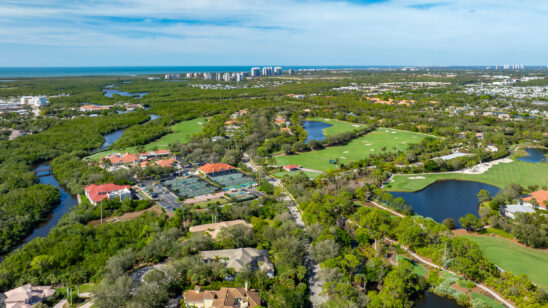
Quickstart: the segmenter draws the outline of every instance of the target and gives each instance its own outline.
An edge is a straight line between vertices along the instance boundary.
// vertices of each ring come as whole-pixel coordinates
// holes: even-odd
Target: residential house
[[[214,240],[222,229],[233,226],[238,225],[244,225],[252,229],[252,225],[243,220],[239,220],[225,221],[217,223],[206,224],[189,227],[189,231],[192,233],[203,232],[207,232]]]
[[[183,293],[183,296],[185,304],[190,307],[205,308],[250,308],[258,306],[262,303],[258,292],[249,290],[247,290],[247,283],[245,288],[229,288],[223,287],[219,290],[206,290],[202,291],[198,285],[194,290],[190,290]]]
[[[262,250],[260,251],[254,248],[240,248],[236,249],[214,250],[200,252],[201,257],[204,262],[210,262],[218,260],[225,262],[228,268],[233,268],[237,273],[248,267],[253,270],[259,269],[266,272],[266,273],[269,278],[274,276],[274,268],[272,264],[269,260],[267,250]]]
[[[520,202],[520,204],[512,204],[501,207],[501,214],[511,218],[515,218],[516,213],[534,213],[535,211],[532,207],[525,205],[524,204]]]
[[[117,185],[112,183],[100,185],[92,184],[85,188],[85,195],[93,205],[97,205],[101,200],[106,199],[111,199],[118,198],[121,200],[128,198],[131,198],[131,191],[129,185]]]
[[[50,286],[34,286],[34,288],[31,284],[27,284],[22,286],[5,292],[5,302],[6,308],[30,308],[37,304],[42,302],[46,299],[52,297],[55,293],[55,289]]]
[[[548,190],[540,190],[531,193],[526,197],[522,199],[525,202],[529,204],[533,207],[539,208],[542,209],[547,209],[548,201]],[[533,205],[533,199],[536,200],[537,205]]]

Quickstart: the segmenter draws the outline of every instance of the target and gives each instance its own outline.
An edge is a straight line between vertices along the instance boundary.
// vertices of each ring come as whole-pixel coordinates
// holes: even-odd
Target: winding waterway
[[[143,92],[131,93],[124,91],[122,91],[111,88],[115,85],[108,85],[102,90],[105,92],[104,95],[106,97],[113,97],[113,95],[128,96],[134,97],[139,99],[149,93],[147,92]]]
[[[548,150],[537,148],[525,148],[527,149],[523,149],[529,154],[526,156],[522,156],[517,159],[521,161],[535,163],[548,162],[548,160],[545,155],[548,153]]]
[[[449,180],[435,182],[424,189],[416,192],[391,192],[394,197],[402,197],[413,209],[418,214],[425,217],[431,217],[436,221],[441,223],[446,218],[453,218],[459,226],[458,219],[470,213],[478,216],[478,200],[477,195],[480,190],[487,190],[493,197],[499,190],[499,188],[483,183],[471,181]]]
[[[306,131],[308,135],[305,141],[305,143],[307,143],[311,140],[315,140],[320,141],[325,140],[326,136],[324,134],[323,129],[330,127],[334,126],[333,125],[326,123],[318,121],[303,121],[303,127]]]

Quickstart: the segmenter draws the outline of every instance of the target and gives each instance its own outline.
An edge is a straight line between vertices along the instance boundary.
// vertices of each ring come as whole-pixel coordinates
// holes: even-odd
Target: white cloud
[[[199,65],[271,63],[296,64],[475,64],[506,62],[542,64],[548,51],[548,20],[544,17],[548,11],[548,4],[544,1],[477,1],[467,0],[448,2],[424,1],[397,0],[367,5],[337,1],[314,1],[290,0],[274,1],[214,0],[180,1],[163,0],[147,1],[109,1],[11,1],[0,3],[0,43],[11,47],[0,51],[0,65],[37,65],[49,61],[39,50],[55,51],[66,56],[55,61],[86,64],[86,59],[79,57],[84,49],[89,63],[101,62],[107,65],[151,65],[158,64]],[[20,59],[19,50],[32,47],[36,52],[31,58]],[[57,62],[48,65],[64,65]]]

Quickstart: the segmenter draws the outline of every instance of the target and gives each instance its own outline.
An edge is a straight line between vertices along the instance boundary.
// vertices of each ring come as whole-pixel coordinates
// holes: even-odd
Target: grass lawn
[[[491,308],[506,308],[506,306],[491,298],[482,294],[476,293],[472,293],[470,294],[472,298],[476,298],[481,300],[491,306]]]
[[[293,176],[297,175],[301,172],[303,172],[310,178],[315,178],[322,174],[320,173],[304,171],[290,171],[292,172],[285,171],[281,171],[273,174],[275,177],[280,178],[281,178],[286,175]]]
[[[530,280],[544,289],[548,289],[548,253],[524,247],[502,238],[467,235],[463,236],[477,243],[484,254],[489,260],[506,271],[516,274],[526,274]]]
[[[333,125],[334,126],[323,129],[324,136],[332,136],[362,128],[364,128],[367,126],[364,124],[347,122],[334,119],[316,118],[307,118],[306,121],[317,121]]]
[[[334,160],[338,159],[341,163],[348,163],[365,158],[372,153],[382,153],[382,148],[386,146],[386,151],[392,152],[401,150],[402,151],[406,150],[409,143],[417,143],[426,136],[419,133],[383,128],[378,128],[377,130],[349,142],[345,145],[329,147],[321,150],[306,152],[294,155],[279,156],[275,158],[278,165],[284,166],[290,164],[295,164],[306,168],[323,171],[336,168],[335,164],[330,164],[328,160]]]
[[[410,262],[413,266],[413,272],[419,276],[425,276],[426,274],[426,270],[422,265],[417,262],[416,261],[404,256],[398,255],[395,257],[399,259],[397,260],[400,260],[404,259]]]
[[[155,148],[162,149],[167,149],[169,145],[174,143],[179,142],[183,143],[187,141],[189,137],[201,131],[203,125],[207,121],[203,118],[198,118],[191,120],[187,121],[183,121],[171,126],[173,133],[165,135],[159,139],[152,142],[144,146],[145,150],[151,150]],[[136,147],[130,147],[122,149],[103,151],[87,157],[93,160],[99,160],[100,158],[113,153],[137,153]]]
[[[385,186],[386,189],[392,191],[415,191],[420,190],[438,180],[449,179],[477,181],[503,188],[511,183],[518,183],[523,186],[536,185],[542,186],[548,184],[548,163],[531,163],[515,160],[510,163],[500,163],[491,167],[491,168],[482,174],[475,175],[455,173],[440,174],[400,175],[393,176],[394,181]],[[409,179],[417,176],[425,177],[425,179]]]

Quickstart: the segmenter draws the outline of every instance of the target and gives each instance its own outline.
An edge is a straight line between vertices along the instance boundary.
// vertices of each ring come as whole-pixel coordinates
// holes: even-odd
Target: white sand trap
[[[370,151],[375,151],[375,149],[371,149]]]
[[[330,121],[330,119],[323,119],[326,121]]]
[[[340,157],[340,159],[348,159],[345,157]]]
[[[507,158],[502,158],[504,159],[500,159],[489,162],[476,165],[475,166],[458,171],[459,173],[470,174],[481,174],[489,170],[491,167],[500,163],[511,163],[512,161],[511,159]]]
[[[389,133],[389,131],[387,130],[384,131],[387,133]]]
[[[406,179],[415,180],[422,180],[426,178],[422,176],[415,176],[413,177],[409,177]]]
[[[345,151],[343,152],[344,154],[349,153],[349,151]]]
[[[417,139],[417,136],[414,136],[411,138],[416,139]]]
[[[360,127],[360,125],[356,124],[351,125],[354,127]]]
[[[390,133],[395,134],[398,133],[394,131]]]
[[[197,124],[202,125],[204,124],[201,122],[197,122]]]
[[[402,144],[406,144],[408,142],[403,141],[405,142],[401,142]]]
[[[399,139],[399,137],[395,137],[395,139]]]

